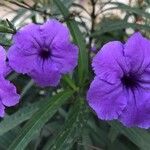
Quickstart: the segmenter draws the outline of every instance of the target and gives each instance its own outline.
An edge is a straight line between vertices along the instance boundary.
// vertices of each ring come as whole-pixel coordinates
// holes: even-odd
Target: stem
[[[91,18],[91,29],[90,33],[92,34],[94,32],[95,22],[96,17],[95,12],[95,4],[96,4],[95,0],[91,0],[92,9]],[[89,42],[89,46],[91,49],[93,39],[90,35]]]
[[[77,7],[83,10],[84,11],[90,16],[90,14],[87,9],[83,7],[83,6],[76,3],[73,3],[72,6]]]
[[[73,81],[74,80],[71,80],[69,76],[65,75],[63,78],[63,79],[74,91],[78,91],[80,89],[77,87],[76,86]]]
[[[87,146],[92,150],[103,150],[99,148],[94,146],[81,143],[78,143],[78,145]]]
[[[90,63],[91,65],[91,57],[90,56],[92,44],[93,38],[91,35],[95,30],[94,28],[95,26],[95,22],[96,16],[95,11],[95,7],[97,0],[95,1],[96,0],[91,0],[92,9],[91,16],[91,27],[89,41],[89,49],[88,53],[89,67],[90,69],[88,70],[92,70],[91,67]],[[90,72],[90,77],[92,74],[92,72]]]
[[[24,5],[14,1],[7,0],[8,2],[15,5],[23,8],[28,10],[37,12],[47,15],[52,16],[52,14],[38,9],[36,9],[33,7],[29,7],[29,5],[25,4],[27,5]],[[53,13],[53,15],[54,15],[54,14]]]
[[[32,80],[30,80],[27,84],[27,86],[26,84],[22,91],[21,96],[21,98],[24,97],[24,96],[30,88],[34,85],[34,81]]]

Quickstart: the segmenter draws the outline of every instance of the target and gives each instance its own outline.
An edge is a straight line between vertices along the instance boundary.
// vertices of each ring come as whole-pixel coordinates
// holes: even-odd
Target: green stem
[[[78,91],[79,89],[74,83],[72,79],[68,76],[67,75],[63,77],[63,79],[74,91]]]

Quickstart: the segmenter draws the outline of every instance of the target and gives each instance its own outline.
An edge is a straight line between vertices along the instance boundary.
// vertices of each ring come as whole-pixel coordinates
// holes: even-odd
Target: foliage
[[[7,0],[0,3],[2,7],[6,7],[15,11],[15,15],[10,20],[1,18],[0,25],[0,44],[7,48],[11,45],[12,39],[12,35],[15,34],[18,29],[28,22],[41,23],[50,18],[56,18],[65,23],[69,29],[74,43],[78,44],[79,50],[79,57],[77,69],[73,73],[63,77],[59,86],[55,88],[50,87],[44,89],[37,86],[25,75],[13,73],[7,78],[16,84],[18,90],[21,94],[21,101],[19,105],[13,108],[7,109],[7,115],[0,123],[0,150],[24,150],[22,149],[31,150],[77,150],[98,150],[102,149],[115,150],[138,150],[136,149],[146,150],[150,150],[150,135],[149,130],[145,130],[137,128],[127,128],[115,121],[109,122],[99,120],[86,103],[86,92],[93,77],[93,73],[91,69],[90,63],[93,56],[96,52],[89,51],[95,44],[97,49],[98,49],[105,43],[112,40],[123,40],[133,31],[137,31],[139,30],[149,37],[150,37],[150,27],[149,23],[150,14],[148,11],[150,4],[148,0],[144,2],[140,1],[134,6],[109,1],[93,0],[89,0],[89,7],[91,7],[91,12],[82,4],[85,2],[76,3],[76,1],[58,0],[34,0],[27,2],[24,0]],[[111,11],[116,9],[125,14],[124,17],[118,16]],[[98,12],[95,8],[96,4],[99,9]],[[130,18],[134,18],[132,22],[129,22]],[[110,7],[106,7],[109,3]],[[92,25],[89,27],[89,22]]]

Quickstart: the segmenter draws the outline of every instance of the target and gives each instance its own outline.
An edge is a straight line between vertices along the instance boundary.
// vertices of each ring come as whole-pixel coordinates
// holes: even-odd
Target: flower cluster
[[[125,125],[129,127],[134,126],[145,128],[150,128],[150,41],[142,36],[140,33],[136,33],[131,36],[125,44],[118,41],[110,42],[104,45],[100,51],[96,55],[93,60],[92,66],[96,75],[88,91],[87,96],[88,103],[100,119],[109,120],[117,119]],[[57,86],[62,75],[71,72],[77,66],[78,52],[78,47],[71,43],[69,29],[56,20],[50,20],[41,25],[33,24],[33,23],[25,26],[18,31],[13,37],[13,44],[8,50],[8,61],[11,68],[18,73],[26,74],[32,78],[40,87]],[[16,87],[4,78],[8,74],[9,68],[6,63],[6,57],[5,50],[0,46],[0,79],[1,83],[0,88],[0,116],[3,117],[5,106],[13,106],[19,102],[19,96],[16,92]]]
[[[8,58],[9,66],[16,72],[29,75],[39,86],[43,87],[50,86],[54,86],[58,85],[60,79],[62,74],[65,74],[70,72],[74,69],[77,64],[78,53],[78,49],[75,45],[70,42],[70,34],[68,28],[66,27],[56,20],[50,20],[45,23],[41,25],[31,24],[27,25],[19,30],[13,37],[13,44],[8,50]],[[19,96],[16,92],[15,88],[7,79],[6,81],[4,77],[9,70],[6,64],[6,59],[5,50],[0,46],[0,68],[1,66],[0,75],[0,79],[1,83],[0,88],[0,116],[3,117],[4,113],[5,106],[13,106],[19,102]]]
[[[97,54],[93,60],[92,66],[93,66],[96,76],[91,84],[90,88],[87,95],[88,102],[95,112],[100,119],[109,120],[117,119],[125,125],[129,127],[136,126],[143,128],[150,128],[150,41],[142,36],[140,33],[136,33],[131,36],[125,44],[120,43],[122,42],[116,41],[110,42],[104,45],[100,51]]]

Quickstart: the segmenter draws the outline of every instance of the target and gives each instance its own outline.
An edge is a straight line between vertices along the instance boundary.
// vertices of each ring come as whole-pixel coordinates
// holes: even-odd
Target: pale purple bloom
[[[14,85],[9,82],[9,81],[5,79],[5,75],[7,74],[7,71],[9,71],[9,68],[6,67],[8,67],[6,63],[6,53],[4,49],[0,45],[0,84],[1,82],[0,87],[0,117],[4,117],[5,113],[5,107],[8,107],[16,105],[19,101],[20,96],[16,93],[16,89]]]
[[[125,125],[129,127],[136,126],[143,128],[150,128],[150,40],[144,38],[140,33],[136,33],[131,36],[125,44],[120,43],[122,42],[116,41],[110,42],[104,45],[98,53],[93,60],[92,66],[93,66],[96,76],[94,80],[91,85],[87,95],[88,102],[95,112],[100,119],[109,120],[117,119]]]
[[[27,25],[19,30],[13,38],[14,43],[10,48],[8,52],[8,57],[10,66],[17,72],[27,74],[33,78],[37,84],[43,87],[48,86],[55,86],[58,84],[62,74],[65,74],[71,72],[75,67],[77,65],[78,49],[75,45],[70,42],[70,34],[68,28],[66,27],[56,20],[50,20],[48,21],[42,25],[32,24]]]
[[[94,52],[98,51],[97,50],[96,46],[94,45],[95,46],[91,47],[91,51]]]

